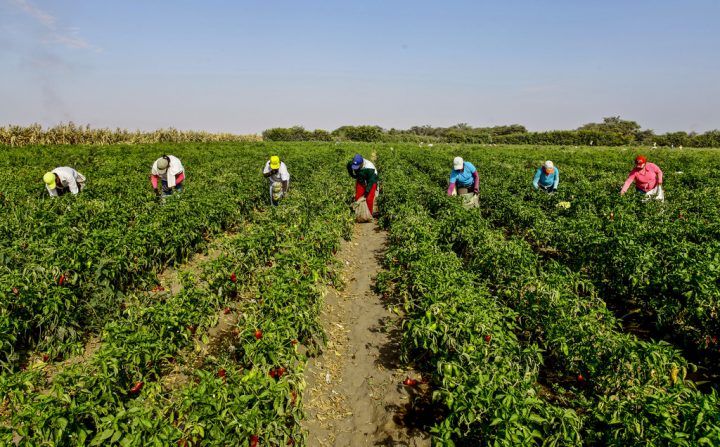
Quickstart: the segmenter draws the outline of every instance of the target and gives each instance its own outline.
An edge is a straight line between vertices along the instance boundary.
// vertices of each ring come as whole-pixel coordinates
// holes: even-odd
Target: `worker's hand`
[[[271,171],[271,175],[272,173],[273,175],[278,173],[280,171],[277,169],[272,169]]]
[[[479,193],[479,189],[478,188],[474,188],[473,191],[474,194],[478,194]]]

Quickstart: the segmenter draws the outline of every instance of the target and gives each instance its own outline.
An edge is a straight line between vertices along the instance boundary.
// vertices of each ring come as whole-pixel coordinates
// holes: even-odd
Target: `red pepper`
[[[487,335],[485,335],[484,339],[486,343],[490,343],[492,338],[493,337],[489,334]]]
[[[403,382],[404,385],[408,386],[413,387],[417,385],[417,380],[407,377]]]
[[[43,362],[48,362],[49,358],[49,355],[47,354],[43,354],[42,357]]]
[[[13,287],[12,290],[13,294],[17,296],[19,295],[19,289],[17,287]]]
[[[142,389],[144,385],[144,382],[142,381],[137,381],[134,386],[130,389],[130,393],[134,394],[139,393]]]
[[[256,329],[254,335],[257,340],[261,339],[263,335],[262,331],[260,329]]]
[[[64,284],[65,280],[65,275],[63,274],[62,273],[58,279],[58,285],[61,286]]]
[[[585,382],[585,379],[583,375],[582,374],[578,374],[577,379],[577,381],[581,383]]]
[[[250,438],[250,447],[257,447],[259,443],[259,437],[256,435],[251,435]]]
[[[232,310],[228,307],[225,307],[223,311],[224,314],[226,315],[230,313],[231,311]]]
[[[219,368],[217,375],[219,376],[217,377],[225,378],[226,376],[226,370],[222,368],[220,370]]]
[[[231,282],[236,283],[237,281],[237,277],[235,273],[233,272],[230,277]]]

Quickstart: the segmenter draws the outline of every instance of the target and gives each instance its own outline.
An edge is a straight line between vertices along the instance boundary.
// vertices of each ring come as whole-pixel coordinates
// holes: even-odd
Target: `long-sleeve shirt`
[[[352,170],[352,161],[347,164],[347,169],[350,176],[363,185],[369,190],[378,182],[378,173],[373,163],[365,158],[362,166],[356,170]]]
[[[286,182],[290,180],[290,175],[288,170],[284,162],[281,162],[279,168],[276,173],[272,174],[268,177],[270,183],[281,182]],[[272,170],[270,167],[270,161],[267,161],[263,169],[263,174],[269,174]]]
[[[536,190],[540,186],[547,188],[552,186],[553,189],[557,189],[559,182],[559,170],[556,166],[551,174],[546,174],[544,167],[539,167],[536,172],[533,181],[533,186]]]
[[[59,167],[51,171],[59,177],[60,182],[57,186],[63,189],[68,188],[70,192],[74,195],[78,194],[79,190],[79,184],[82,185],[87,180],[84,176],[71,167]],[[51,189],[46,185],[49,195],[55,197],[59,195],[57,189]]]
[[[169,188],[175,187],[178,182],[183,180],[185,175],[179,175],[184,173],[184,168],[180,160],[176,157],[172,155],[169,155],[169,165],[165,172],[160,172],[157,167],[157,159],[153,164],[151,171],[151,182],[154,189],[157,189],[158,185],[158,179],[164,180]],[[178,178],[175,176],[181,176]]]
[[[456,187],[463,187],[467,188],[471,186],[476,190],[479,188],[479,176],[476,168],[472,163],[465,161],[463,165],[463,170],[452,170],[450,174],[447,194],[451,196]]]
[[[663,173],[657,165],[647,162],[643,168],[634,168],[630,173],[621,190],[621,194],[625,193],[633,182],[635,183],[636,189],[646,193],[654,189],[659,184],[663,184]]]

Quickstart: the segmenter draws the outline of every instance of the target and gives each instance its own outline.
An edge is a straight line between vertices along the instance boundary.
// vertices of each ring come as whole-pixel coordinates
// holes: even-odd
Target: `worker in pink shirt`
[[[663,173],[658,166],[653,163],[648,163],[646,157],[642,155],[638,155],[635,160],[635,167],[630,173],[620,192],[621,196],[625,194],[633,182],[635,183],[636,191],[646,195],[645,200],[653,199],[663,201],[664,199],[664,192],[662,188],[663,178]]]

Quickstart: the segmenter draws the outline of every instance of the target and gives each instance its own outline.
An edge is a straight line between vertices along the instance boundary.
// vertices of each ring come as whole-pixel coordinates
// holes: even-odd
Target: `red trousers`
[[[373,207],[377,186],[376,182],[371,188],[367,196],[366,202],[371,213],[375,212],[374,211]],[[366,191],[366,187],[359,182],[356,182],[356,190],[355,199],[356,201],[363,197]]]

